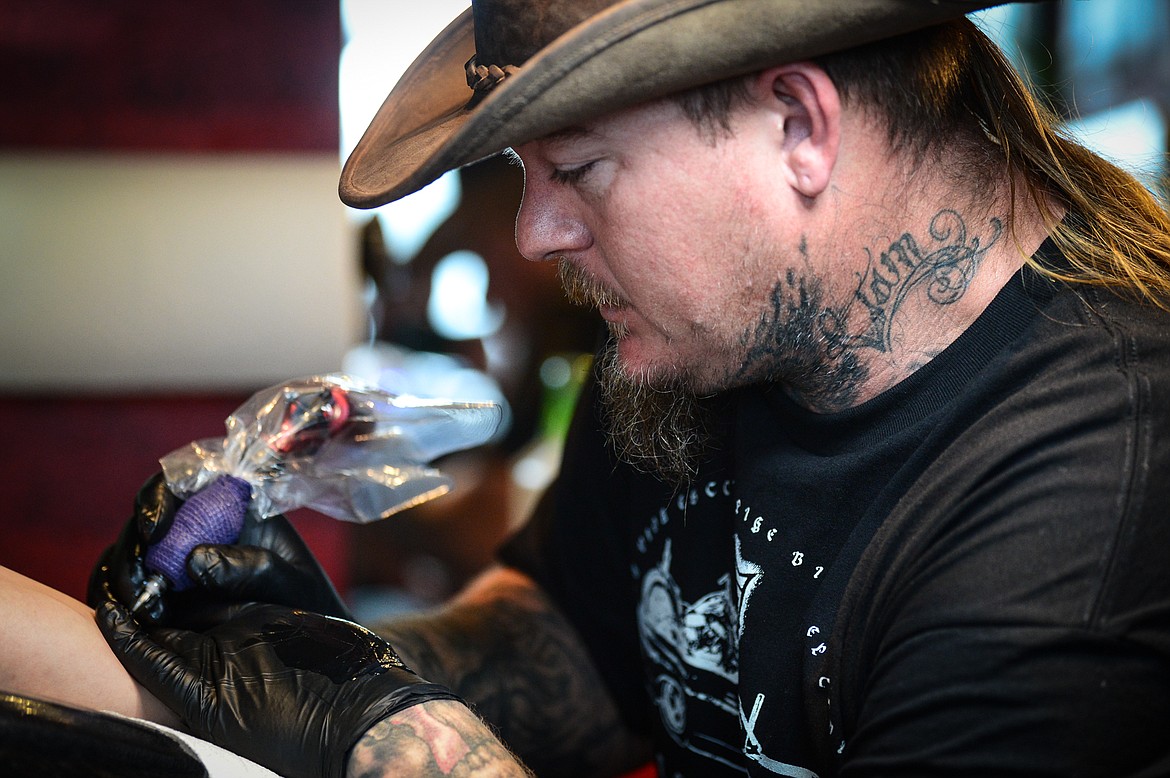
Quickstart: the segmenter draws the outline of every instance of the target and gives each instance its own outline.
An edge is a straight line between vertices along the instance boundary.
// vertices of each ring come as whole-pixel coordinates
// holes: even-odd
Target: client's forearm
[[[92,610],[80,602],[36,581],[0,566],[0,682],[2,690],[79,707],[110,711],[174,726],[178,723],[176,717],[128,675],[97,629]]]

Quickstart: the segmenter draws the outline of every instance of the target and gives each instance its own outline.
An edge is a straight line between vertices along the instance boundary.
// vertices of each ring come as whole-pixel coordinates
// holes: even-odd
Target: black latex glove
[[[176,712],[193,733],[287,776],[344,776],[350,749],[372,725],[404,709],[430,700],[460,699],[443,686],[426,683],[403,664],[389,642],[351,622],[273,605],[256,605],[242,608],[235,617],[203,633],[167,628],[142,629],[130,616],[127,609],[110,600],[96,610],[99,628],[128,671],[150,692]]]
[[[329,579],[294,527],[281,514],[261,520],[249,510],[236,545],[198,545],[189,556],[185,567],[195,586],[183,592],[168,591],[135,614],[142,623],[179,625],[189,627],[205,626],[226,620],[244,603],[261,602],[280,604],[347,619],[352,617]],[[90,576],[86,601],[94,607],[111,598],[130,607],[150,574],[143,561],[148,547],[166,534],[182,501],[170,492],[161,471],[149,479],[136,495],[133,514],[116,541],[103,552]]]

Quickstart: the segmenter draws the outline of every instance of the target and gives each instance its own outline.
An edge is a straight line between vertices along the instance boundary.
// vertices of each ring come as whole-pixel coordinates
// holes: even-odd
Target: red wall
[[[0,139],[0,147],[131,150],[320,152],[338,150],[338,61],[342,44],[338,0],[194,0],[188,3],[141,0],[0,0]]]

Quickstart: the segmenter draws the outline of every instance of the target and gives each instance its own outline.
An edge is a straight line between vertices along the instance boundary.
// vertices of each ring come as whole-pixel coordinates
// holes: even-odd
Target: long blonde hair
[[[1042,272],[1069,282],[1113,287],[1170,310],[1170,217],[1165,204],[1132,175],[1083,147],[1061,131],[1055,114],[1031,92],[997,45],[968,19],[961,20],[817,59],[847,99],[859,98],[868,110],[877,110],[887,124],[892,148],[910,148],[924,156],[945,149],[968,159],[968,173],[1000,178],[1007,171],[1009,182],[1022,178],[1030,196],[1049,220],[1051,237],[1067,258],[1067,269],[1039,267]],[[1051,196],[1068,208],[1068,217],[1057,221],[1046,206]]]

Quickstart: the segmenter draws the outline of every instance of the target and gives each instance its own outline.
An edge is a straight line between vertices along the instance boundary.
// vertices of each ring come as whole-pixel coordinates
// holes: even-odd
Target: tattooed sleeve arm
[[[443,700],[416,705],[380,722],[369,730],[355,746],[350,756],[347,772],[348,778],[388,778],[392,776],[450,776],[474,778],[530,778],[535,775],[521,764],[471,711],[458,702]]]
[[[395,621],[376,628],[422,678],[447,685],[468,702],[498,734],[501,740],[539,775],[616,775],[649,759],[649,747],[624,728],[616,708],[573,628],[529,578],[511,569],[498,568],[485,573],[449,605],[435,614]],[[402,754],[413,753],[437,775],[523,775],[503,768],[517,769],[500,742],[459,703],[438,702],[415,706],[373,728],[355,747],[350,762],[350,776],[378,776],[372,767],[383,764],[387,771],[403,769]],[[430,775],[425,769],[410,774]]]

